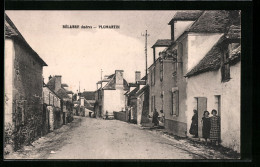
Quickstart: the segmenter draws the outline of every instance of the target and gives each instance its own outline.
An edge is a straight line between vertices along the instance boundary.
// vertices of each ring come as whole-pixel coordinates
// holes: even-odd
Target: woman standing
[[[157,109],[155,109],[153,114],[152,123],[154,123],[154,126],[158,126],[159,122],[158,118],[159,114],[157,111]]]
[[[211,124],[210,122],[209,113],[208,111],[204,111],[203,117],[202,120],[202,135],[206,142],[207,145],[207,140],[210,136],[210,131],[211,127],[210,129]]]
[[[210,139],[213,144],[219,145],[220,135],[220,118],[221,117],[217,116],[217,112],[214,108],[211,113],[212,113],[213,116],[211,117],[210,118],[211,127],[210,130]]]
[[[190,134],[194,135],[195,138],[199,137],[198,136],[198,114],[197,110],[193,110],[194,114],[192,118],[192,121],[189,132]]]

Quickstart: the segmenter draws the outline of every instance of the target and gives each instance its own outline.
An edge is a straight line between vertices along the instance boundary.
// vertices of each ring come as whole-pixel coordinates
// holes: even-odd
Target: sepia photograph
[[[61,160],[154,159],[166,160],[173,159],[194,159],[198,160],[211,159],[233,159],[237,160],[241,158],[241,15],[243,11],[239,10],[5,10],[4,19],[4,146],[4,160],[28,159],[41,160]]]

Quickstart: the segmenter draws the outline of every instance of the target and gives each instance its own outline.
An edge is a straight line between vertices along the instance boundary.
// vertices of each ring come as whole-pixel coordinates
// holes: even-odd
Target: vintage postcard
[[[240,159],[241,143],[241,10],[101,10],[6,10],[4,24],[5,31],[4,80],[4,159],[88,159],[206,159]]]

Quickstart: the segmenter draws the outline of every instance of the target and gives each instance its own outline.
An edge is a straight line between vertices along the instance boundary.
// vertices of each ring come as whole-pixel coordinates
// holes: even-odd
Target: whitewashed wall
[[[186,29],[191,26],[192,23],[194,23],[194,21],[175,21],[174,26],[174,40],[175,40],[182,34],[183,34]]]
[[[125,97],[124,95],[125,91],[121,89],[117,89],[119,90],[104,90],[103,101],[103,108],[102,108],[104,116],[107,110],[108,112],[108,114],[113,114],[113,111],[120,111],[125,109]]]
[[[195,97],[207,97],[207,109],[210,113],[212,109],[217,109],[215,95],[221,95],[221,137],[222,145],[230,148],[236,151],[240,152],[240,100],[240,62],[235,65],[230,67],[230,74],[232,79],[229,82],[221,83],[221,74],[220,70],[211,72],[206,72],[196,76],[193,76],[187,79],[187,99],[186,103],[188,108],[186,112],[187,122],[187,131],[189,130],[193,113],[193,109],[196,109],[196,104]]]
[[[190,71],[193,67],[199,63],[199,62],[207,53],[216,43],[223,34],[210,34],[205,33],[201,34],[188,34],[188,58],[187,71]]]

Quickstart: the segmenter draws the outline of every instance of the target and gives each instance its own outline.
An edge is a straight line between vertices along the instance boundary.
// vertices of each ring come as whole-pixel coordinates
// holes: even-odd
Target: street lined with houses
[[[112,73],[100,69],[100,74],[94,82],[83,74],[94,72],[89,66],[82,66],[80,71],[70,73],[73,75],[79,75],[81,79],[89,79],[96,89],[92,90],[79,83],[78,89],[72,90],[72,86],[67,83],[71,80],[63,76],[62,72],[73,70],[66,67],[62,70],[53,71],[47,78],[43,78],[43,71],[47,64],[31,47],[8,16],[5,17],[5,119],[4,144],[5,158],[10,159],[164,159],[240,159],[240,149],[241,145],[240,136],[241,113],[240,109],[241,57],[241,13],[237,10],[228,11],[224,10],[197,10],[195,11],[178,11],[168,20],[164,20],[171,30],[168,39],[160,39],[159,35],[151,48],[153,54],[147,55],[147,29],[145,35],[145,46],[146,66],[143,74],[142,67],[135,66],[135,70],[130,71],[134,81],[127,80],[126,72],[129,68],[119,68],[114,64]],[[147,65],[147,56],[152,57],[152,64]],[[73,31],[79,28],[64,28]],[[99,43],[92,44],[98,48]],[[100,61],[97,56],[96,64]],[[91,55],[90,60],[95,56]],[[62,63],[63,60],[55,63]],[[136,62],[141,60],[131,60]]]

